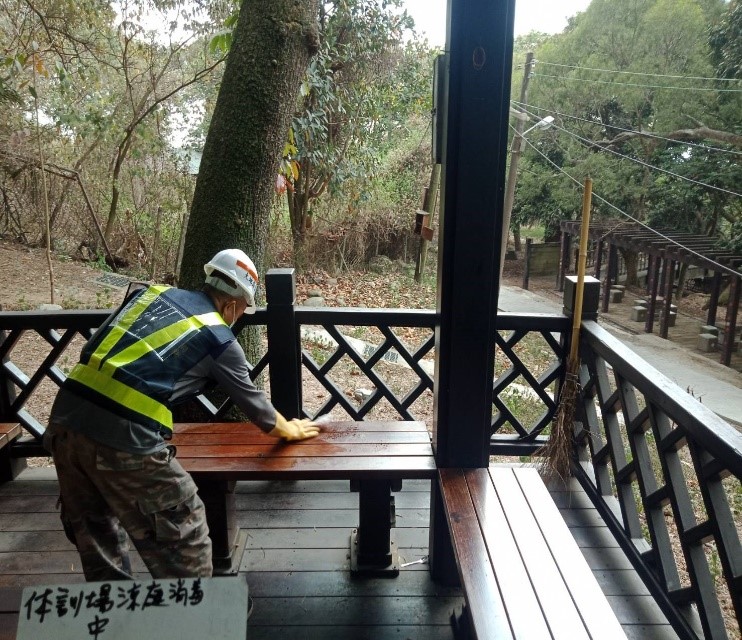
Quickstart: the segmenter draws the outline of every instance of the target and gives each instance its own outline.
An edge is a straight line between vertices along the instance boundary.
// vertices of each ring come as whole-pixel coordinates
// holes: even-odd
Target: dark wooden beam
[[[434,429],[434,443],[439,466],[482,467],[488,464],[490,430],[493,410],[492,397],[500,254],[507,149],[514,10],[514,0],[448,0],[448,70],[445,90],[444,139],[441,196],[440,252],[437,308],[441,322],[436,331],[436,371]],[[481,163],[481,151],[488,149],[488,163]]]
[[[436,362],[434,397],[433,443],[438,467],[487,467],[493,408],[493,386],[497,308],[500,280],[499,273],[507,151],[513,38],[514,0],[447,0],[447,65],[444,82],[443,138],[437,309],[440,321],[435,330]],[[430,559],[431,573],[435,580],[453,581],[457,579],[451,541],[436,482],[431,493]],[[482,148],[487,150],[488,162],[482,162]]]

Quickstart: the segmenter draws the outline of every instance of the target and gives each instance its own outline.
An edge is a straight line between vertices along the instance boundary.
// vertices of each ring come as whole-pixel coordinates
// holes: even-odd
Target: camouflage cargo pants
[[[126,532],[154,578],[189,577],[209,577],[212,573],[212,553],[204,506],[196,491],[195,483],[174,457],[175,447],[168,447],[152,455],[138,455],[122,452],[102,445],[83,435],[58,426],[51,426],[45,435],[44,444],[53,456],[59,480],[62,506],[62,519],[68,537],[72,536],[80,554],[85,577],[89,582],[131,578]]]

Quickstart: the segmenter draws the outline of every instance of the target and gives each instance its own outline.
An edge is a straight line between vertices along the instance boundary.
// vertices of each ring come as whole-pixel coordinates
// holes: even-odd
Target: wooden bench
[[[244,541],[237,527],[234,490],[236,481],[257,480],[348,479],[352,490],[359,492],[359,524],[350,534],[351,568],[353,572],[368,575],[397,575],[399,571],[396,544],[393,538],[394,516],[394,498],[391,492],[400,490],[404,479],[435,479],[436,469],[429,433],[423,422],[327,422],[318,437],[294,443],[282,442],[268,436],[251,423],[230,423],[176,424],[172,442],[177,448],[177,459],[194,478],[206,507],[213,548],[215,574],[235,573]]]
[[[440,469],[439,481],[466,606],[468,627],[472,637],[481,639],[504,638],[626,639],[623,630],[535,468],[492,467],[487,469]]]
[[[23,431],[19,423],[0,423],[0,482],[12,480],[16,474],[14,468],[18,463],[10,459],[9,453],[10,443],[21,437]]]

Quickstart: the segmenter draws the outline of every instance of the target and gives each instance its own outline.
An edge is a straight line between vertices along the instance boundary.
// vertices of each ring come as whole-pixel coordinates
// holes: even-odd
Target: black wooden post
[[[614,281],[617,280],[617,248],[613,243],[609,243],[607,272],[603,287],[603,297],[601,311],[605,313],[609,310],[610,296],[611,287]]]
[[[649,256],[649,263],[647,266],[647,279],[645,289],[648,296],[652,286],[652,278],[654,277],[655,273],[659,274],[659,271],[656,271],[656,261],[658,258],[654,255],[650,253]]]
[[[600,281],[592,276],[585,276],[583,285],[582,320],[598,320],[598,314],[600,295]],[[563,299],[563,313],[572,318],[574,317],[577,290],[578,276],[568,276],[565,280],[565,289]]]
[[[212,556],[214,575],[232,575],[237,573],[239,558],[234,554],[243,548],[237,542],[239,528],[236,519],[235,494],[236,482],[227,480],[207,480],[196,476],[195,480],[199,495],[203,501],[206,508],[207,523],[212,544]]]
[[[571,234],[565,231],[562,231],[561,236],[561,241],[560,262],[557,274],[557,287],[558,291],[563,292],[566,273],[570,264],[571,244]]]
[[[522,288],[528,291],[530,272],[530,262],[532,255],[532,245],[533,241],[532,238],[527,238],[526,241],[525,254],[524,267],[524,271],[522,283]]]
[[[661,314],[659,336],[666,339],[668,336],[669,330],[670,312],[672,300],[673,284],[674,286],[676,261],[666,258],[665,278],[663,294],[664,296]]]
[[[718,271],[714,271],[712,286],[706,324],[715,327],[718,308],[718,304],[722,286],[722,273]]]
[[[736,333],[736,325],[742,287],[742,278],[733,276],[730,280],[728,304],[725,319],[725,331],[720,362],[728,367],[731,363],[731,359],[735,341]]]
[[[599,240],[595,243],[594,256],[594,274],[596,279],[600,280],[601,274],[602,264],[602,260],[604,244],[603,240]]]
[[[267,332],[269,359],[269,374],[272,403],[281,414],[288,419],[302,417],[301,372],[301,350],[299,328],[296,321],[295,306],[295,274],[292,268],[267,270],[266,279],[266,291],[268,318]]]
[[[654,310],[656,306],[656,299],[660,284],[660,271],[662,264],[662,258],[658,255],[653,255],[650,267],[650,273],[648,277],[649,295],[649,299],[644,329],[646,333],[651,333],[653,329],[654,317]]]
[[[491,432],[496,323],[507,148],[513,36],[514,0],[448,0],[447,41],[447,68],[445,94],[437,312],[440,324],[436,327],[436,364],[433,433],[433,442],[439,467],[485,467],[488,463]],[[432,483],[430,552],[431,571],[435,579],[453,580],[449,535],[436,484]],[[488,150],[488,163],[481,162],[482,148]]]
[[[0,368],[0,422],[13,422],[18,419],[11,407],[16,395],[14,387],[12,383],[5,374],[3,368]],[[7,338],[7,333],[4,331],[0,331],[0,351]],[[3,356],[2,361],[4,363],[8,360],[8,356]]]

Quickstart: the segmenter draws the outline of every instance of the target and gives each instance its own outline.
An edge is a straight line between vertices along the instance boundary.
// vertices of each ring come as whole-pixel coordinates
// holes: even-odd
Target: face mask
[[[236,307],[236,303],[231,303],[231,314],[232,320],[230,321],[227,320],[227,312],[230,307],[225,307],[223,315],[223,318],[227,324],[231,327],[233,327],[237,319]]]

